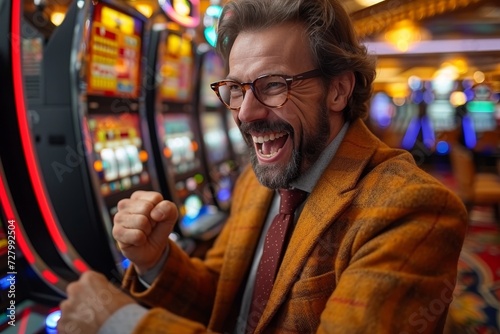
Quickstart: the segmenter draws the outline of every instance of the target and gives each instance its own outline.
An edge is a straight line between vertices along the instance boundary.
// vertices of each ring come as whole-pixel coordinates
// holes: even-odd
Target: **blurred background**
[[[112,221],[118,201],[137,190],[156,190],[177,204],[181,211],[178,226],[170,237],[192,256],[203,257],[222,227],[229,211],[234,181],[248,160],[247,149],[231,116],[209,88],[209,83],[226,76],[223,62],[214,51],[215,29],[224,0],[0,0],[0,74],[2,78],[0,122],[0,226],[0,280],[2,311],[0,329],[8,333],[52,333],[58,316],[57,306],[68,283],[90,268],[100,271],[113,281],[118,283],[129,263],[120,253],[111,236]],[[366,124],[387,145],[409,151],[421,168],[436,177],[460,197],[469,211],[469,229],[459,263],[459,272],[447,323],[447,333],[500,333],[500,4],[498,0],[342,0],[355,25],[356,32],[371,54],[377,55],[377,75]],[[415,323],[416,334],[444,308],[444,301],[436,300]]]

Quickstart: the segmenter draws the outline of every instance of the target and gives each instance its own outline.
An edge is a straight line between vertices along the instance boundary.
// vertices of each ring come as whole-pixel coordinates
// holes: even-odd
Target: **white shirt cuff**
[[[138,304],[132,303],[127,305],[126,305],[119,309],[109,317],[101,327],[98,332],[98,334],[130,334],[136,326],[140,320],[148,311],[148,310]]]
[[[167,246],[163,254],[159,260],[154,267],[153,267],[147,271],[142,275],[138,276],[138,279],[140,283],[144,285],[144,287],[149,288],[154,281],[158,276],[162,270],[167,260],[169,253],[170,247],[167,243]]]

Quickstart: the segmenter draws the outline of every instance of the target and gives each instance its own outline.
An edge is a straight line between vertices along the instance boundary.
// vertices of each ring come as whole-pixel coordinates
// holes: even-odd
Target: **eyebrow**
[[[284,73],[269,72],[267,73],[261,74],[257,76],[257,77],[250,81],[246,81],[251,83],[252,82],[258,78],[266,75],[270,75],[287,76],[291,77],[294,75],[291,75]],[[221,80],[228,80],[233,81],[239,83],[243,83],[244,81],[239,80],[229,75],[224,79]]]

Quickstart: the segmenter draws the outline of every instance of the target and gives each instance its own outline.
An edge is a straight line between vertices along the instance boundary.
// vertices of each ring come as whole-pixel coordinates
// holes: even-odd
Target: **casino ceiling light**
[[[355,29],[359,37],[362,38],[383,32],[392,25],[402,20],[408,19],[414,21],[421,21],[425,19],[430,18],[443,13],[450,13],[458,9],[463,8],[477,3],[483,0],[423,0],[415,1],[385,0],[377,6],[365,8],[356,12],[351,15],[354,23]]]
[[[406,52],[410,49],[412,45],[419,42],[423,40],[429,39],[429,33],[414,22],[409,20],[402,20],[392,26],[385,34],[385,40],[395,47],[397,49],[402,52]]]

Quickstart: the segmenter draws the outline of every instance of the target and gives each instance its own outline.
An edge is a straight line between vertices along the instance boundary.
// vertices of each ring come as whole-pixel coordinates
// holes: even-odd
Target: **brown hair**
[[[264,29],[279,24],[287,22],[299,22],[304,24],[311,48],[312,54],[318,67],[323,73],[324,81],[328,84],[332,78],[341,73],[351,71],[355,74],[356,82],[351,98],[344,112],[345,119],[351,121],[360,117],[366,117],[368,108],[367,103],[372,93],[372,83],[375,77],[375,62],[373,57],[367,53],[366,47],[359,43],[349,16],[338,0],[233,0],[226,4],[219,21],[217,45],[217,49],[227,63],[230,51],[237,36],[241,31],[247,31]]]

